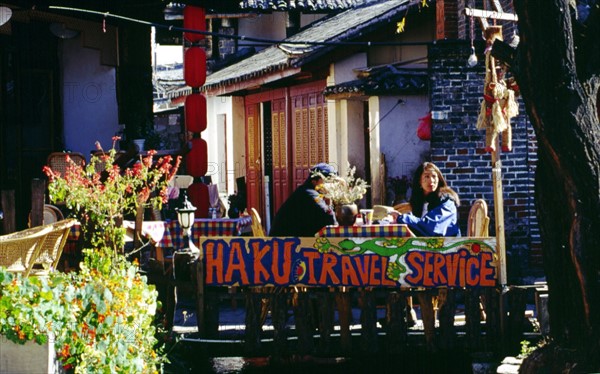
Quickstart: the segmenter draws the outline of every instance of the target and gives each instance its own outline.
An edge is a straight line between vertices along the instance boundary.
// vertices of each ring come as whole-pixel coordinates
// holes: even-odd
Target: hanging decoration
[[[422,140],[431,140],[432,118],[432,114],[430,111],[426,116],[419,118],[419,124],[417,130],[417,136]]]
[[[510,119],[518,115],[518,105],[514,97],[519,94],[518,87],[513,79],[504,79],[505,72],[497,61],[491,54],[491,50],[493,43],[496,39],[502,40],[502,26],[488,26],[484,31],[484,35],[486,40],[485,61],[486,71],[484,85],[484,93],[480,111],[476,125],[477,129],[485,129],[486,133],[486,152],[496,152],[496,138],[500,133],[502,136],[502,151],[512,151],[512,132],[510,124]]]

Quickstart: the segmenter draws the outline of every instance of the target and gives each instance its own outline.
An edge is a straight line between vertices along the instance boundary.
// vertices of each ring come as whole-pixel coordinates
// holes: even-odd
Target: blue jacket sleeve
[[[421,218],[416,217],[411,213],[399,215],[397,222],[407,224],[412,231],[415,231],[415,234],[419,236],[460,236],[460,230],[457,223],[457,209],[455,204],[452,200],[448,199],[441,204],[427,212],[425,216]]]

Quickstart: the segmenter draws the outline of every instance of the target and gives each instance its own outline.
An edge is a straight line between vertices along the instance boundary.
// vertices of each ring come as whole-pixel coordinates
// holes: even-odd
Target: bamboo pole
[[[499,267],[499,281],[503,289],[507,286],[506,258],[505,230],[504,221],[503,197],[502,180],[502,175],[501,171],[502,165],[499,154],[499,140],[496,138],[496,151],[491,153],[492,163],[492,176],[493,182],[494,204],[496,239],[496,250],[498,255]]]

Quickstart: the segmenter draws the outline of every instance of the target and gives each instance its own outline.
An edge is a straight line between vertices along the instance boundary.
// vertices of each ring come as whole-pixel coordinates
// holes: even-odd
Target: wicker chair
[[[259,214],[255,208],[250,208],[250,212],[252,219],[252,226],[251,224],[252,232],[254,237],[266,237],[266,234],[264,228],[263,228],[261,219]]]
[[[0,266],[5,267],[11,272],[22,273],[27,276],[32,265],[31,261],[37,257],[37,253],[43,244],[47,234],[53,230],[51,226],[46,225],[32,228],[5,235],[0,236]]]
[[[488,208],[485,200],[481,199],[477,199],[472,205],[469,213],[467,225],[467,236],[474,237],[489,237],[489,225],[490,219],[488,216]]]
[[[72,226],[76,224],[78,220],[71,218],[52,223],[44,226],[51,227],[51,231],[47,233],[43,242],[36,253],[34,258],[30,261],[29,268],[26,274],[38,276],[47,274],[50,271],[56,270],[61,254],[69,235]]]
[[[58,172],[63,176],[69,164],[66,157],[67,155],[74,162],[79,165],[85,166],[86,160],[83,154],[76,152],[64,153],[66,152],[53,152],[48,156],[47,160],[47,164],[53,171]]]

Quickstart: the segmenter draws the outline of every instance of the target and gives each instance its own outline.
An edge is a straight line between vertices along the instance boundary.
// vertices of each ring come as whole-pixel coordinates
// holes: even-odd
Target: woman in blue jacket
[[[457,193],[448,186],[439,168],[430,162],[425,162],[419,166],[415,172],[410,200],[412,212],[404,214],[396,214],[396,222],[407,224],[413,233],[418,236],[459,236],[461,235],[458,223],[457,207],[461,204]]]
[[[461,236],[460,230],[458,225],[457,208],[461,203],[456,192],[448,186],[439,168],[430,162],[425,162],[417,168],[414,175],[410,203],[412,212],[403,214],[391,212],[396,216],[396,222],[407,224],[413,233],[418,236],[432,237],[437,236]],[[435,331],[435,315],[433,309],[433,295],[435,291],[429,290],[417,293],[419,301],[427,346],[431,350],[436,350],[434,342]],[[407,314],[409,325],[417,316],[412,307],[412,299],[410,296],[407,300],[408,307]]]

